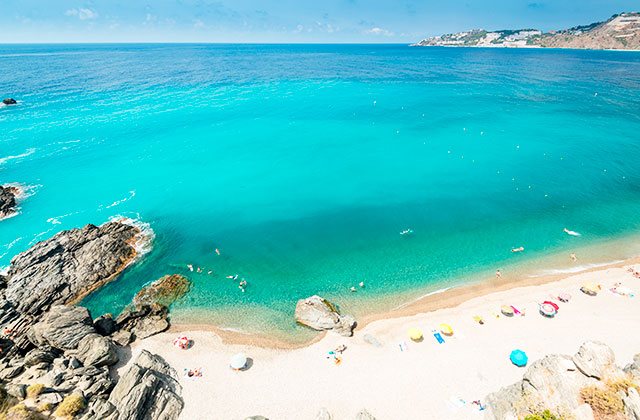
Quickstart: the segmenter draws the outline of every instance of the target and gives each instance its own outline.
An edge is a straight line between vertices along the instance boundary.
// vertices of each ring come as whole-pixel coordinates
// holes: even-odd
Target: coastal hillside
[[[536,29],[524,29],[489,31],[482,29],[476,29],[468,31],[442,35],[425,39],[419,42],[414,46],[460,46],[493,47],[533,48],[537,47],[556,48],[591,49],[627,49],[636,50],[640,49],[640,12],[616,14],[606,21],[555,31],[544,32]]]

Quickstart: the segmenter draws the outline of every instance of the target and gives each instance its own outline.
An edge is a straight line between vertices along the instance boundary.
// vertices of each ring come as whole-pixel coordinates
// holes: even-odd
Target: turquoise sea
[[[230,328],[289,337],[305,334],[291,319],[296,300],[317,293],[337,301],[343,309],[359,315],[395,306],[427,292],[493,275],[500,267],[506,277],[525,266],[531,276],[548,269],[570,269],[569,252],[578,252],[581,264],[608,261],[640,253],[635,239],[640,230],[640,54],[631,52],[444,48],[416,48],[394,45],[0,45],[0,96],[17,98],[18,106],[0,108],[0,183],[16,182],[29,187],[30,196],[21,203],[21,215],[0,222],[0,266],[7,266],[14,255],[61,230],[104,222],[118,215],[146,221],[155,234],[152,250],[122,276],[83,301],[96,316],[104,312],[118,313],[142,285],[168,273],[184,273],[195,283],[191,293],[172,308],[175,321],[204,322]],[[226,276],[237,274],[249,282],[245,294]],[[565,227],[583,234],[578,238],[562,233]],[[203,267],[203,273],[189,272],[187,264]],[[521,245],[526,251],[514,255],[510,249]],[[399,235],[403,229],[413,229],[413,235]]]

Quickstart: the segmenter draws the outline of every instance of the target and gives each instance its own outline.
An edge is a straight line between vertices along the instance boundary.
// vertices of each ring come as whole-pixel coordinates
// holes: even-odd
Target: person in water
[[[501,272],[500,270],[496,270],[496,278],[501,278],[502,276]]]
[[[520,246],[522,247],[514,248],[510,251],[513,253],[522,252],[524,251],[524,247]]]
[[[574,262],[576,262],[577,261],[577,257],[575,253],[571,253],[570,255],[570,259]]]

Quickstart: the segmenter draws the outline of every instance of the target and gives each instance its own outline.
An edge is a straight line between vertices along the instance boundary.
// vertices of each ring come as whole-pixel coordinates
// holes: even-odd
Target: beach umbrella
[[[415,341],[419,341],[422,340],[423,336],[423,334],[421,330],[417,328],[412,328],[414,327],[410,328],[409,327],[408,334],[411,340]]]
[[[442,333],[448,336],[454,335],[453,334],[454,332],[451,326],[448,324],[447,324],[444,323],[439,325],[439,328]]]
[[[231,359],[230,363],[230,367],[235,370],[239,370],[244,368],[246,366],[247,362],[247,358],[245,354],[243,353],[236,353]]]
[[[539,305],[539,310],[542,315],[548,317],[554,317],[557,312],[556,308],[553,306],[551,302],[545,301],[544,303],[540,304]]]
[[[522,367],[526,365],[528,361],[528,357],[524,351],[518,349],[514,350],[510,353],[510,359],[513,364],[519,367]]]
[[[180,336],[173,341],[174,346],[179,348],[184,349],[188,348],[190,340],[185,336]]]
[[[547,304],[552,306],[556,311],[556,312],[559,311],[559,306],[553,302],[551,301],[544,301],[543,304]]]
[[[507,305],[503,305],[502,307],[501,305],[501,311],[504,315],[509,316],[513,316],[514,312],[512,307]]]
[[[569,293],[563,292],[558,295],[558,299],[562,302],[567,302],[571,299],[571,295]]]
[[[584,293],[588,295],[593,296],[597,295],[598,291],[600,290],[600,286],[594,283],[587,283],[582,286],[580,290]]]

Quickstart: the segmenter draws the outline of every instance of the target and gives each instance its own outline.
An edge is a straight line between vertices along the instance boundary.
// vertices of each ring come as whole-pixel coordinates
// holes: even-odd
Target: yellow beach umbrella
[[[447,324],[444,323],[439,325],[439,328],[442,333],[448,336],[454,335],[453,334],[454,332],[452,327],[448,324]]]
[[[422,339],[423,338],[423,334],[421,330],[417,328],[412,328],[414,327],[410,328],[409,327],[408,334],[411,340],[416,341],[418,341]]]
[[[501,307],[501,311],[504,315],[509,316],[513,316],[514,312],[512,307],[510,306],[504,305],[502,306]]]
[[[601,288],[600,285],[592,282],[582,284],[581,291],[589,295],[595,296]]]

